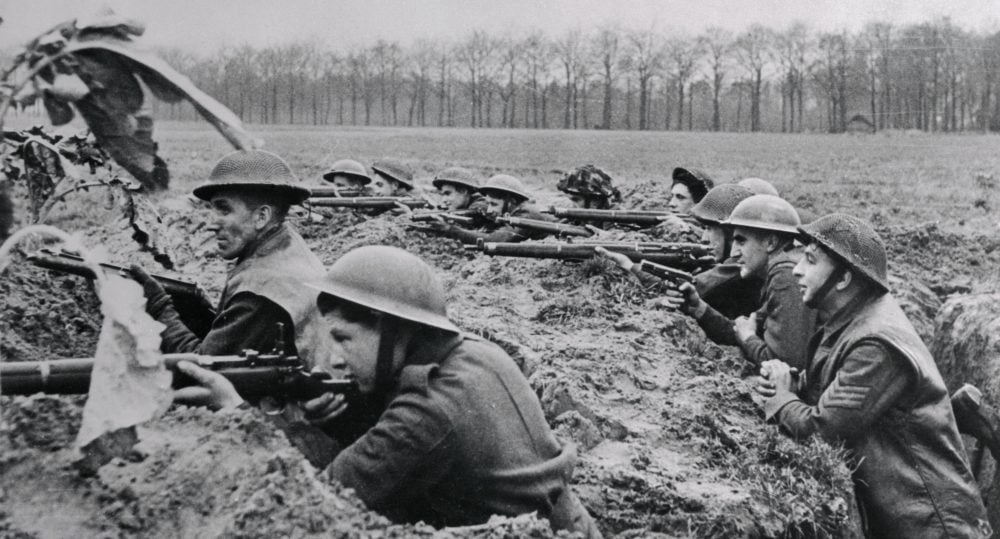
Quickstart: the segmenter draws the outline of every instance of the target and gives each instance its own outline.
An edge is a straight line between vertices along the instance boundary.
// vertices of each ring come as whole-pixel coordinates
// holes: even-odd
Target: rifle
[[[150,275],[162,286],[171,299],[178,314],[191,331],[199,337],[205,337],[216,316],[215,310],[202,289],[196,284],[160,275]],[[55,271],[80,276],[91,280],[96,278],[91,268],[84,263],[81,257],[64,252],[47,249],[42,249],[27,257],[28,261],[39,267]],[[128,269],[118,265],[101,263],[102,268],[130,278]]]
[[[357,188],[352,189],[348,188],[344,189],[339,189],[332,186],[321,186],[319,187],[310,187],[310,199],[331,198],[354,198],[364,196],[366,190]]]
[[[578,226],[555,222],[545,221],[541,220],[508,216],[501,216],[496,219],[497,222],[504,223],[511,225],[558,236],[589,237],[593,235],[592,231],[586,228]]]
[[[491,256],[502,256],[572,260],[580,260],[595,257],[594,249],[599,246],[613,252],[617,252],[625,255],[635,262],[646,260],[660,264],[688,270],[695,270],[711,266],[714,262],[710,246],[688,243],[639,243],[617,242],[576,242],[556,243],[543,242],[533,243],[503,243],[485,242],[481,239],[474,245],[466,245],[464,250],[482,252]]]
[[[268,395],[301,401],[310,400],[328,392],[343,393],[350,397],[358,395],[356,381],[348,378],[334,378],[328,373],[314,370],[310,371],[298,357],[279,354],[261,354],[252,350],[245,350],[241,355],[211,356],[184,353],[163,355],[165,367],[174,371],[173,388],[194,385],[194,380],[177,370],[179,361],[189,361],[226,377],[245,400],[252,401]],[[94,361],[93,357],[24,362],[0,363],[0,395],[28,395],[36,393],[61,394],[85,394],[89,390]]]
[[[433,221],[438,217],[450,222],[464,226],[471,226],[475,224],[477,220],[475,216],[477,212],[473,210],[458,210],[454,211],[429,211],[414,213],[411,218],[413,222],[429,222]]]
[[[691,273],[671,267],[646,260],[639,261],[639,269],[664,281],[679,285],[683,283],[694,283],[694,277]]]
[[[362,208],[370,208],[391,209],[397,207],[397,204],[402,204],[412,208],[427,208],[432,206],[430,202],[424,198],[404,197],[346,197],[344,198],[320,198],[310,201],[311,205],[322,207],[349,208],[361,209]]]
[[[691,216],[677,213],[667,210],[604,210],[594,209],[549,207],[545,212],[560,218],[582,221],[609,222],[624,224],[632,224],[642,226],[655,226],[671,216],[675,216],[687,222],[695,222]]]

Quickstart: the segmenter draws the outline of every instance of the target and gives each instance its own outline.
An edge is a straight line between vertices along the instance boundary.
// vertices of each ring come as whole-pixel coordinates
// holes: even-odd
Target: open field
[[[408,248],[442,271],[452,318],[464,329],[496,341],[521,363],[559,437],[579,447],[574,485],[607,536],[848,537],[855,533],[849,480],[838,451],[824,443],[795,444],[763,423],[738,351],[713,345],[687,318],[650,307],[655,296],[605,264],[485,258],[463,253],[458,243],[413,233],[401,218],[362,219],[338,213],[319,223],[298,221],[305,239],[327,265],[355,246],[382,243]],[[607,169],[632,197],[625,205],[667,200],[670,170],[678,165],[704,169],[720,182],[753,175],[769,179],[794,204],[820,214],[839,210],[873,219],[889,243],[894,289],[926,339],[933,339],[933,320],[944,298],[956,292],[995,292],[1000,241],[994,216],[1000,189],[1000,139],[992,136],[934,136],[897,133],[876,136],[762,135],[561,131],[253,128],[270,149],[285,157],[302,178],[312,181],[333,159],[397,157],[414,165],[423,183],[444,166],[463,165],[486,176],[499,170],[524,177],[540,201],[553,200],[557,171],[589,162]],[[426,527],[390,528],[340,489],[307,480],[297,470],[305,463],[249,416],[233,420],[248,427],[224,429],[209,415],[179,409],[143,430],[145,462],[118,462],[87,482],[66,468],[79,403],[64,398],[3,398],[12,411],[0,426],[0,498],[29,499],[0,514],[0,532],[48,534],[32,505],[49,503],[64,529],[83,535],[161,536],[189,532],[245,534],[255,526],[259,535],[430,534]],[[100,316],[88,287],[78,279],[52,276],[19,263],[0,279],[0,353],[19,361],[42,356],[84,356],[92,353]],[[219,294],[227,266],[213,252],[197,216],[186,215],[176,199],[206,177],[213,163],[230,149],[207,125],[159,124],[157,138],[173,173],[172,191],[155,199],[168,227],[162,242],[174,246],[180,274]],[[56,225],[84,232],[88,243],[104,245],[113,261],[153,264],[99,203],[100,194],[85,194],[52,216]],[[212,486],[195,496],[181,465],[194,459],[219,459],[221,453],[228,465],[212,471]],[[260,503],[284,520],[263,525],[252,519]],[[296,508],[313,503],[340,505],[343,514]],[[271,496],[265,504],[253,497],[258,481],[266,481]],[[46,477],[36,490],[24,485],[27,477]]]

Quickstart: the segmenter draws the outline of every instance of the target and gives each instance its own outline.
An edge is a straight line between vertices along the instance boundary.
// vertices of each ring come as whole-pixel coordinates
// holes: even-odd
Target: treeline
[[[161,51],[165,59],[248,122],[326,125],[447,126],[530,128],[747,131],[799,132],[806,131],[842,132],[859,124],[874,129],[913,129],[932,131],[1000,131],[1000,32],[980,34],[962,28],[945,19],[905,26],[872,22],[859,32],[817,32],[800,23],[779,31],[756,25],[739,34],[713,27],[698,35],[625,30],[610,27],[551,36],[539,31],[513,36],[474,31],[457,40],[419,41],[405,47],[387,40],[349,50],[330,50],[311,41],[266,48],[243,46],[204,56],[176,49]],[[163,118],[194,119],[191,108],[158,104],[156,114]]]

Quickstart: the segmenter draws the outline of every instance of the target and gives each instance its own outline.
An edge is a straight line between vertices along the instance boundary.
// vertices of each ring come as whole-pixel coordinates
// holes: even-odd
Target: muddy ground
[[[797,445],[765,424],[751,394],[748,370],[735,350],[708,343],[693,321],[651,306],[654,295],[604,263],[490,258],[463,251],[458,243],[414,232],[402,218],[388,217],[365,221],[347,213],[318,221],[301,216],[294,219],[303,236],[327,265],[357,245],[386,244],[407,248],[440,269],[448,294],[450,316],[464,329],[497,342],[518,361],[540,398],[548,418],[561,440],[577,444],[580,454],[573,485],[607,536],[848,537],[856,534],[849,477],[837,449],[817,441]],[[131,459],[114,461],[93,478],[80,478],[69,465],[82,402],[72,397],[2,397],[0,448],[0,536],[365,536],[370,535],[547,536],[545,524],[533,519],[516,519],[473,529],[436,531],[424,526],[395,526],[365,509],[350,492],[324,482],[283,437],[251,414],[218,415],[183,407],[140,429],[140,451]],[[86,280],[52,275],[18,262],[0,280],[0,335],[4,362],[91,355],[100,323],[95,298]],[[889,241],[894,287],[921,333],[930,341],[940,304],[949,294],[989,291],[999,256],[996,241],[947,232],[929,224],[881,228]],[[213,245],[181,196],[155,202],[176,238],[164,238],[181,276],[198,281],[216,298],[224,282],[226,265],[212,253]],[[84,231],[89,244],[103,243],[112,262],[154,265],[149,254],[139,252],[126,229],[114,222]]]

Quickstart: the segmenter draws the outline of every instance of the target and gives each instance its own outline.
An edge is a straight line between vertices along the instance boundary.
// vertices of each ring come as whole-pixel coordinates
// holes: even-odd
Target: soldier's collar
[[[429,330],[433,336],[429,338],[419,338],[405,362],[406,365],[422,365],[439,363],[445,357],[456,347],[461,343],[463,337],[459,334],[455,334],[433,330]]]

